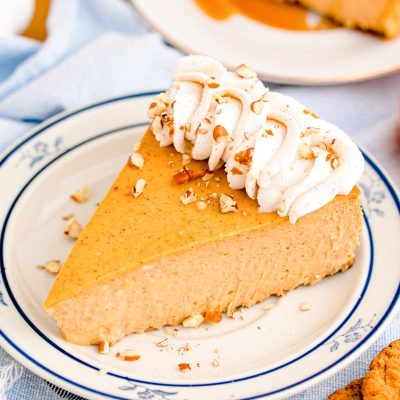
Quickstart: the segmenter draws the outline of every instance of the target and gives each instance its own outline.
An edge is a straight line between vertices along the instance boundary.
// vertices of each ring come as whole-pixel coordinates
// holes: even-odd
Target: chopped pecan
[[[62,267],[60,260],[59,260],[54,259],[49,261],[44,265],[38,265],[37,268],[39,269],[43,269],[53,274],[58,274]]]
[[[298,152],[301,158],[304,159],[309,160],[315,158],[312,150],[308,144],[304,143],[303,143],[299,145]]]
[[[179,366],[178,367],[181,372],[183,372],[187,370],[191,370],[190,364],[186,363],[181,363],[177,365]]]
[[[221,125],[216,125],[213,130],[213,137],[215,141],[217,141],[221,138],[229,137],[229,135],[225,128]]]
[[[252,160],[253,148],[247,148],[247,149],[242,151],[235,154],[234,159],[236,161],[240,164],[247,166],[251,163]]]
[[[78,238],[82,230],[82,226],[80,224],[73,215],[72,217],[67,220],[66,223],[66,229],[64,230],[64,234],[70,238],[70,239],[75,240]]]
[[[196,171],[188,169],[187,170],[186,168],[181,171],[173,176],[173,178],[176,184],[179,185],[185,184],[203,177],[205,175],[206,171],[207,170],[198,170]]]
[[[90,197],[90,189],[88,185],[86,183],[84,186],[79,189],[69,197],[74,201],[78,203],[82,203],[87,201]]]
[[[203,314],[194,314],[183,321],[182,323],[184,327],[193,328],[198,328],[201,324],[203,322],[204,318],[202,315]]]
[[[110,345],[108,341],[106,340],[104,340],[99,342],[99,353],[102,354],[107,354],[109,353]]]
[[[220,85],[216,80],[212,79],[209,79],[205,82],[208,87],[214,89],[220,87]]]
[[[140,178],[141,179],[138,179],[135,185],[132,189],[132,195],[136,198],[140,196],[145,188],[146,182],[144,179]]]
[[[256,72],[244,64],[240,64],[236,69],[237,74],[242,78],[257,78],[257,76]]]
[[[136,354],[131,350],[126,350],[121,353],[120,352],[116,353],[116,357],[122,360],[123,361],[136,361],[140,359],[141,357],[141,356]]]
[[[243,171],[242,171],[238,168],[237,167],[233,167],[231,170],[231,173],[234,175],[243,175]]]
[[[238,210],[237,202],[236,202],[232,196],[228,195],[222,193],[220,196],[220,210],[222,213],[235,212]]]
[[[220,311],[209,311],[205,314],[204,321],[204,322],[209,323],[217,323],[221,322],[222,318],[222,312]]]
[[[319,119],[319,116],[315,113],[307,109],[304,109],[303,112],[304,114],[309,115],[316,119]]]
[[[261,114],[263,106],[263,102],[262,100],[258,100],[253,102],[252,102],[250,106],[251,111],[258,115]]]
[[[138,167],[136,168],[142,169],[144,165],[144,159],[142,154],[136,151],[134,151],[130,156],[128,160],[128,164],[131,166]]]
[[[151,103],[148,110],[148,116],[150,119],[154,119],[156,116],[160,116],[166,109],[166,104],[162,102],[158,101],[155,101]]]
[[[190,188],[180,197],[181,202],[185,205],[187,205],[196,201],[197,201],[197,194],[192,190],[194,189]]]

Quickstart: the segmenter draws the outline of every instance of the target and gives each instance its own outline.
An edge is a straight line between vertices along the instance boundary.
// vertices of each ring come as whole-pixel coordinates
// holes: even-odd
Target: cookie
[[[396,340],[380,352],[370,364],[370,370],[364,378],[362,386],[363,400],[400,400],[400,340]]]
[[[339,389],[330,395],[327,400],[364,400],[361,392],[363,380],[363,378],[361,378],[353,381],[348,384],[345,388]]]

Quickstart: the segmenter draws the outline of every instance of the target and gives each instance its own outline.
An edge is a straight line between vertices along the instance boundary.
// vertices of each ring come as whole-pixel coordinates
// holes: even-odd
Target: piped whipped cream
[[[180,59],[177,64],[170,89],[156,96],[149,108],[149,116],[152,120],[151,129],[161,146],[173,145],[178,152],[188,154],[195,160],[208,160],[208,168],[212,171],[224,165],[230,188],[245,189],[249,197],[257,200],[261,212],[277,212],[281,217],[288,216],[291,223],[295,223],[297,219],[320,208],[329,202],[338,194],[348,195],[364,170],[364,159],[356,144],[338,127],[321,119],[293,98],[268,90],[251,69],[244,65],[237,67],[236,71],[229,71],[217,60],[204,56],[188,56]]]

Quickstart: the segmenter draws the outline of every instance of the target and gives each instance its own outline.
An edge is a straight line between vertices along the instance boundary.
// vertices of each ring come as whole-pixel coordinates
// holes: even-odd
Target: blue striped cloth
[[[44,44],[23,37],[0,38],[0,149],[9,145],[22,134],[40,122],[60,111],[79,106],[101,99],[137,91],[159,89],[168,85],[173,67],[179,52],[165,45],[157,34],[150,32],[135,15],[129,5],[121,0],[53,0],[48,23],[48,38]],[[390,142],[396,121],[396,110],[400,89],[400,74],[367,82],[333,87],[313,88],[273,85],[275,89],[296,97],[321,115],[339,125],[372,150],[394,175],[396,183],[400,182],[399,158],[393,154],[392,146],[384,145]],[[6,391],[7,400],[80,399],[75,395],[68,393],[43,380],[21,366],[0,348],[0,378],[11,371],[17,379]],[[391,341],[400,337],[400,321],[399,316],[371,349],[345,369],[326,381],[291,399],[323,399],[335,389],[364,374],[370,361],[377,352]]]

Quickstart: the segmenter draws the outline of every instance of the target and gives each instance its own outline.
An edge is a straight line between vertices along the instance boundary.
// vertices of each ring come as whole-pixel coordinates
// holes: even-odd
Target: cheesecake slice
[[[330,17],[339,23],[350,28],[359,28],[365,30],[372,31],[381,34],[387,38],[395,38],[400,32],[400,0],[285,0],[291,3],[298,3],[308,8],[326,16]]]
[[[362,224],[359,191],[355,184],[362,170],[358,149],[342,131],[327,123],[287,96],[269,93],[256,77],[241,65],[236,72],[228,72],[217,62],[208,58],[192,56],[180,60],[170,91],[159,96],[150,106],[151,129],[145,133],[137,150],[124,167],[78,239],[57,278],[45,302],[44,308],[57,322],[66,340],[83,345],[105,342],[114,343],[128,334],[180,323],[190,316],[212,312],[226,312],[230,317],[238,307],[249,307],[273,295],[281,296],[301,285],[312,285],[331,275],[348,269],[353,264]],[[192,130],[187,121],[196,121],[200,124]]]

